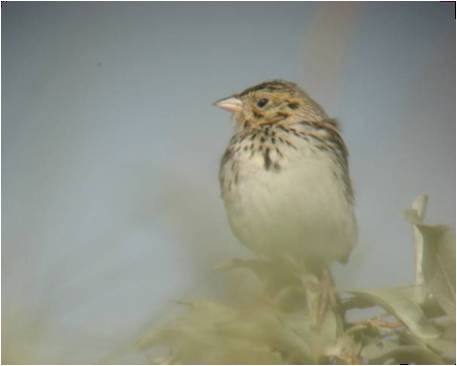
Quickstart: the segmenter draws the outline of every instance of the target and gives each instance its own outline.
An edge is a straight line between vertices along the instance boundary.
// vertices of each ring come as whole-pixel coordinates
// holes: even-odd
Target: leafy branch
[[[168,353],[166,357],[150,359],[154,363],[179,364],[349,364],[455,364],[455,232],[451,228],[440,225],[428,225],[423,222],[427,200],[426,196],[419,196],[405,215],[412,227],[416,256],[416,283],[410,286],[339,292],[339,306],[328,306],[321,312],[323,291],[318,278],[291,262],[270,261],[259,259],[234,259],[218,268],[222,271],[243,270],[253,273],[260,281],[261,287],[260,294],[253,295],[250,303],[231,306],[207,299],[194,300],[184,303],[183,313],[174,321],[143,336],[138,344],[141,351],[148,351],[164,345]],[[380,309],[378,316],[355,321],[349,321],[348,312],[376,306]]]

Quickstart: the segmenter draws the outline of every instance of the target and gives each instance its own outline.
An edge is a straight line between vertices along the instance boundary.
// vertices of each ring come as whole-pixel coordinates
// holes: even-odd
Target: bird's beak
[[[231,97],[221,99],[215,102],[214,105],[230,112],[237,112],[241,111],[243,104],[241,100],[239,98],[231,96]]]

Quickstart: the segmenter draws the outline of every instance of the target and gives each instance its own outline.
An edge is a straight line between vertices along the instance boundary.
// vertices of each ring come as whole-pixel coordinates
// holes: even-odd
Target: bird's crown
[[[241,97],[258,91],[275,93],[304,94],[304,93],[296,84],[291,82],[278,79],[273,79],[275,80],[266,81],[246,89],[237,95]]]
[[[269,81],[266,81],[246,89],[229,97],[218,101],[215,105],[234,113],[235,119],[243,126],[252,126],[277,123],[290,124],[296,123],[303,120],[310,121],[319,121],[327,118],[327,116],[322,108],[310,97],[294,83],[282,80],[277,79]]]

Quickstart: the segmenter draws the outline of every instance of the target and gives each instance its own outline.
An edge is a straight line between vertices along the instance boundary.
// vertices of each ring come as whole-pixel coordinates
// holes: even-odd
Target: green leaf
[[[456,296],[455,287],[456,269],[455,271],[456,251],[455,232],[450,227],[439,225],[434,226],[423,224],[423,219],[425,215],[427,196],[419,196],[414,202],[411,209],[405,211],[405,216],[408,222],[412,223],[416,255],[416,285],[424,285],[422,295],[422,302],[426,300],[431,293],[445,312],[455,320],[456,318],[455,308],[456,304],[455,297]]]
[[[440,324],[439,327],[441,332],[440,337],[431,339],[421,339],[409,333],[401,333],[401,343],[423,347],[425,347],[434,352],[449,363],[451,364],[455,364],[455,324],[447,318],[441,318],[439,323],[443,322],[447,323],[446,325]]]
[[[379,305],[396,317],[406,325],[413,334],[421,338],[427,339],[434,338],[439,336],[439,332],[436,328],[425,316],[421,308],[414,300],[407,296],[401,290],[395,289],[383,289],[356,291],[350,291],[355,295],[370,301],[375,304]]]
[[[425,216],[425,213],[428,200],[428,196],[426,195],[419,195],[414,201],[410,209],[405,210],[404,213],[405,218],[409,223],[414,224],[419,224],[423,223],[423,220]]]
[[[451,360],[455,363],[456,348],[455,339],[453,340],[442,338],[441,337],[437,339],[431,339],[426,342],[429,347],[439,353],[442,357],[446,359]]]
[[[416,198],[413,203],[411,209],[405,210],[405,217],[408,222],[412,225],[412,232],[414,241],[415,257],[415,285],[420,286],[424,284],[423,265],[423,257],[424,247],[423,238],[418,229],[416,225],[422,224],[425,216],[426,209],[428,198],[426,195],[421,195]],[[422,298],[421,302],[425,300],[427,296],[426,287],[423,287],[424,292],[421,293]]]
[[[417,346],[402,345],[395,347],[384,353],[375,358],[370,359],[369,363],[374,364],[396,363],[405,364],[445,364],[444,360],[436,354],[425,347]]]
[[[455,320],[456,316],[455,310],[456,302],[455,303],[456,295],[456,271],[455,267],[456,259],[456,251],[455,232],[449,227],[440,225],[434,226],[420,224],[416,225],[422,236],[424,241],[424,250],[423,271],[426,287],[433,295],[446,313]]]
[[[283,311],[288,312],[298,311],[302,309],[306,306],[306,294],[303,288],[299,287],[295,285],[291,285],[285,287],[276,294],[273,298],[276,305],[279,308]]]
[[[363,361],[369,364],[373,363],[398,347],[398,339],[396,338],[392,339],[374,338],[365,346],[364,346],[360,353],[361,358],[362,357]]]

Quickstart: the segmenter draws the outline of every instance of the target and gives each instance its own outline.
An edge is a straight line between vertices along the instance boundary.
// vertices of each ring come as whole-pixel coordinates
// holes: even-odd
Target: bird
[[[243,244],[260,257],[273,260],[283,258],[301,262],[313,273],[325,272],[329,265],[336,261],[346,263],[357,240],[357,226],[354,210],[354,193],[349,172],[348,151],[338,122],[327,115],[323,108],[295,83],[278,79],[263,82],[215,102],[215,106],[232,113],[234,121],[234,131],[220,162],[219,178],[222,197],[230,226],[234,234]]]

